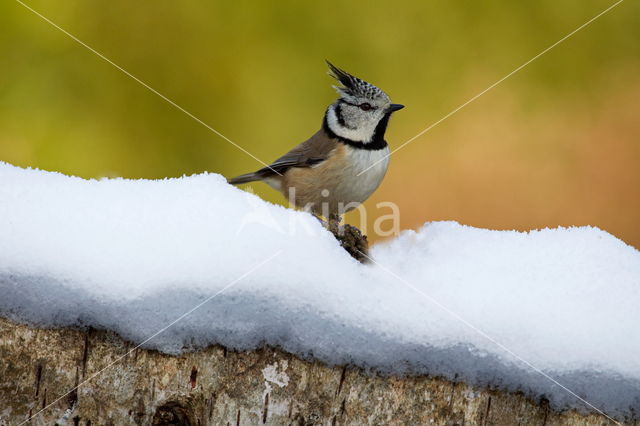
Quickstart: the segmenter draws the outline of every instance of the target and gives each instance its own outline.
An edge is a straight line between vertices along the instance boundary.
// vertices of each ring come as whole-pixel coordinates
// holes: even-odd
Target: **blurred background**
[[[26,3],[267,163],[318,130],[326,106],[336,97],[326,72],[325,59],[379,86],[407,108],[394,115],[386,138],[395,148],[614,3],[601,0],[543,0],[538,2],[437,0],[432,1],[306,2],[287,0],[276,2],[178,2],[171,0],[149,2],[80,0],[49,2],[32,0]],[[640,248],[640,2],[628,0],[392,156],[387,179],[367,203],[369,223],[390,211],[376,209],[376,203],[389,200],[400,206],[402,229],[415,228],[430,220],[454,220],[477,227],[524,230],[562,225],[595,225]],[[0,10],[0,161],[87,177],[163,178],[211,171],[231,176],[261,168],[260,164],[42,20],[15,1],[3,1]],[[282,203],[281,197],[265,185],[255,184],[253,189],[266,200]]]

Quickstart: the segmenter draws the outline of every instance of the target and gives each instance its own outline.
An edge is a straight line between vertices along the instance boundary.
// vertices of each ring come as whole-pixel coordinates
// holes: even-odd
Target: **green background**
[[[586,0],[521,2],[495,1],[243,2],[65,0],[61,2],[31,1],[27,4],[267,163],[318,130],[325,107],[335,98],[323,59],[327,60],[381,87],[406,108],[394,116],[387,136],[392,147],[396,147],[614,3]],[[429,220],[457,220],[471,225],[503,229],[592,224],[606,229],[638,247],[640,243],[640,52],[640,3],[627,0],[393,156],[385,183],[367,204],[370,224],[379,213],[375,203],[391,200],[401,208],[402,228],[414,228]],[[0,161],[87,177],[161,178],[209,171],[231,176],[257,169],[261,164],[154,94],[13,0],[0,2]],[[269,201],[280,202],[280,196],[261,183],[254,189]]]

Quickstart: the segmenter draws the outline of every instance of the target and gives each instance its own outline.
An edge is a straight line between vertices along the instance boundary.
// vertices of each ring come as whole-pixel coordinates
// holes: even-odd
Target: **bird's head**
[[[377,87],[338,68],[327,61],[330,70],[329,74],[341,83],[341,86],[334,86],[340,96],[327,110],[325,117],[325,125],[329,131],[341,138],[353,142],[365,144],[384,141],[384,136],[390,115],[404,106],[399,104],[392,104],[388,95]]]

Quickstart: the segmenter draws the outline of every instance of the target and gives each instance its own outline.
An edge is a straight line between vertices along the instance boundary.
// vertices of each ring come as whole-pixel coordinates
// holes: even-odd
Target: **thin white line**
[[[413,137],[409,139],[393,150],[386,156],[373,163],[367,168],[359,173],[358,177],[376,165],[424,134],[477,99],[519,71],[549,51],[590,24],[597,19],[624,1],[625,0],[619,0],[589,20],[550,46],[545,49],[529,60],[518,67],[514,70],[479,93],[447,114],[443,117],[426,128]]]
[[[146,343],[157,336],[162,333],[185,317],[190,314],[234,285],[282,253],[282,250],[278,250],[276,253],[256,265],[249,270],[214,294],[210,296],[160,330],[149,337],[122,356],[118,358],[99,371],[94,374],[77,385],[69,391],[59,397],[18,425],[20,426],[29,422],[36,416],[49,408],[60,400],[76,390],[84,384],[90,381],[126,357]]]
[[[451,310],[434,298],[425,293],[389,269],[379,263],[366,254],[358,250],[359,252],[376,265],[391,275],[414,291],[439,307],[454,317],[491,342],[528,366],[535,371],[551,381],[584,403],[616,424],[621,425],[620,423],[610,417],[601,410],[547,374],[509,349],[469,322],[464,318]]]
[[[14,0],[66,35],[95,54],[99,57],[113,66],[137,82],[141,85],[161,98],[191,118],[248,155],[274,172],[281,176],[281,174],[264,162],[236,143],[179,105],[166,96],[156,90],[120,66],[64,29],[20,0]]]

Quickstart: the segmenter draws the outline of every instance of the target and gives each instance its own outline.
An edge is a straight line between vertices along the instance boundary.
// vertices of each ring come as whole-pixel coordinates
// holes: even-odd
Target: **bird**
[[[405,106],[394,104],[386,93],[374,85],[354,76],[326,61],[329,68],[328,74],[338,81],[339,86],[333,86],[339,96],[325,111],[321,128],[307,140],[299,144],[267,166],[256,171],[228,179],[229,184],[237,185],[251,182],[262,181],[288,198],[291,204],[316,216],[339,221],[342,215],[363,203],[380,185],[388,169],[390,151],[385,135],[391,115]]]

